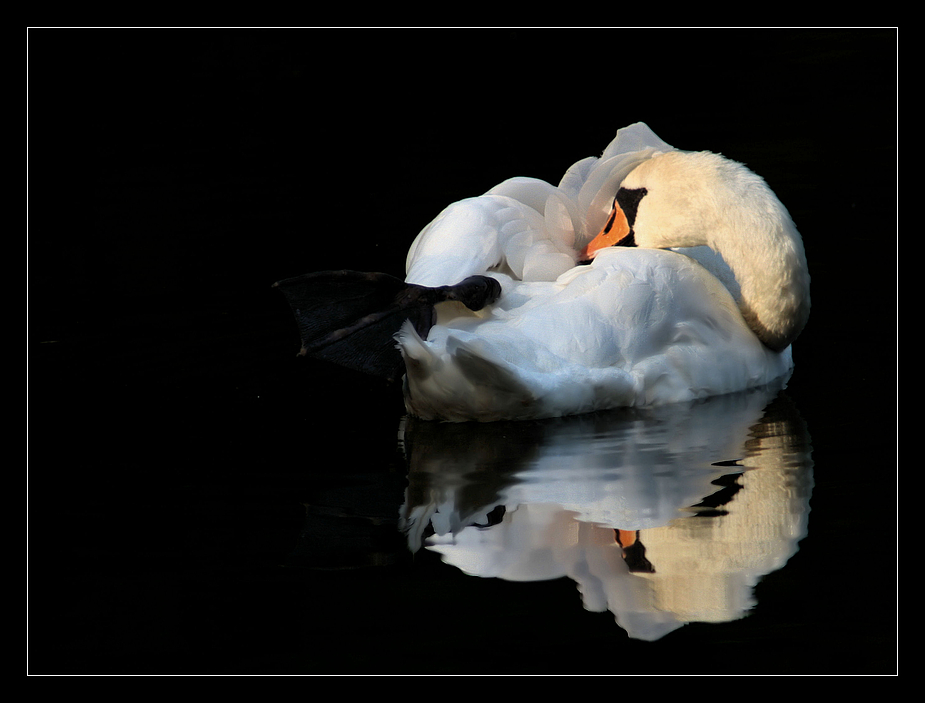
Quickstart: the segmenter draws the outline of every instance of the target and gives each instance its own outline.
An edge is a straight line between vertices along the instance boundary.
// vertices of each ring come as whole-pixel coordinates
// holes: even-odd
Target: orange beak
[[[615,201],[613,208],[605,225],[597,236],[585,247],[580,256],[580,261],[587,261],[591,259],[602,249],[618,245],[632,233],[624,212]]]

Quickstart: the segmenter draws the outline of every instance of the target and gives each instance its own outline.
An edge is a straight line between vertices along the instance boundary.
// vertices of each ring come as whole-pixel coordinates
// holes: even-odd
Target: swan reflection
[[[743,617],[754,604],[753,587],[765,575],[783,567],[806,534],[812,481],[811,449],[805,427],[786,395],[775,388],[709,399],[701,403],[642,411],[611,412],[539,422],[443,424],[406,419],[402,436],[409,467],[409,483],[399,521],[413,551],[422,547],[440,553],[443,560],[472,575],[524,581],[569,577],[575,581],[588,611],[612,611],[618,624],[632,637],[654,641],[688,622],[724,622]]]

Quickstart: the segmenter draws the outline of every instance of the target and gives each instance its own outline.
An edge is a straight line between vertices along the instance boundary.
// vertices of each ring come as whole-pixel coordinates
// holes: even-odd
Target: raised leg
[[[500,284],[494,279],[484,276],[473,276],[455,285],[431,288],[409,284],[388,274],[350,271],[326,271],[285,279],[272,285],[283,293],[291,307],[299,329],[302,345],[299,354],[324,359],[362,372],[397,380],[404,372],[403,360],[393,338],[406,320],[410,320],[418,334],[425,339],[435,320],[434,306],[441,301],[456,300],[476,311],[497,300],[501,292]]]

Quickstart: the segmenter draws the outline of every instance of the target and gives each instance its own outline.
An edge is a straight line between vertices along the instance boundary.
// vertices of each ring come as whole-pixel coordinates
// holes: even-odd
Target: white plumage
[[[426,419],[487,421],[561,416],[623,406],[642,406],[690,400],[763,385],[787,373],[792,365],[790,343],[805,323],[809,308],[808,279],[802,242],[783,206],[762,180],[740,165],[712,154],[677,152],[640,123],[620,130],[600,158],[586,158],[569,169],[557,187],[537,179],[517,178],[503,182],[484,195],[452,204],[418,235],[407,256],[406,282],[427,286],[453,285],[473,274],[489,275],[501,283],[501,298],[476,313],[455,302],[439,303],[437,323],[423,340],[407,323],[396,338],[406,363],[405,402],[409,412]],[[607,223],[620,185],[644,193],[631,223],[637,247],[608,247],[592,254],[582,251]],[[586,256],[594,256],[590,264],[578,263]],[[698,247],[671,252],[667,247]]]

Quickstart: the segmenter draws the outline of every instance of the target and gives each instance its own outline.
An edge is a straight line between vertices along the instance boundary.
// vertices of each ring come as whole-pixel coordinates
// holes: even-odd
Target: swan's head
[[[659,154],[642,163],[627,175],[616,194],[612,211],[604,227],[582,252],[581,260],[591,260],[600,250],[612,246],[637,246],[643,248],[676,248],[708,246],[721,255],[734,273],[741,290],[740,306],[747,322],[766,345],[777,351],[789,345],[805,324],[809,310],[809,281],[802,241],[787,211],[764,180],[742,165],[713,153],[671,151]]]
[[[584,259],[591,259],[601,249],[615,245],[648,248],[668,248],[712,246],[718,232],[729,228],[739,215],[755,209],[766,210],[768,202],[780,205],[762,179],[742,165],[710,152],[692,152],[672,151],[657,155],[643,162],[627,175],[617,192],[610,215],[601,232],[586,246]]]

